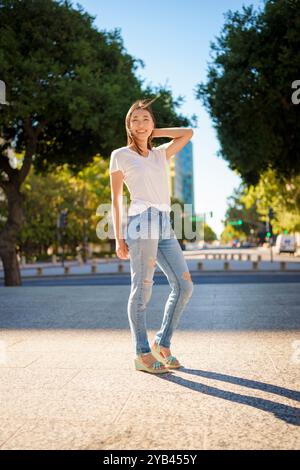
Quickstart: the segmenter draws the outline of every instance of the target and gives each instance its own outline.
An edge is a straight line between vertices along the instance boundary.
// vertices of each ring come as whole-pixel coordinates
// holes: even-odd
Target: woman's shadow
[[[288,423],[296,426],[300,426],[300,408],[289,406],[266,399],[244,395],[237,393],[223,390],[210,386],[188,380],[174,374],[167,374],[161,379],[166,379],[177,384],[210,396],[250,406],[271,413],[276,417]],[[278,395],[300,402],[300,392],[292,390],[279,386],[224,374],[201,370],[183,368],[179,370],[189,374],[229,383]]]

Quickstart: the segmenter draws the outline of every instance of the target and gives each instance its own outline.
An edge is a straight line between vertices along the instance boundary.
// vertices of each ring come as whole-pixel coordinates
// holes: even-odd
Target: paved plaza
[[[1,289],[1,398],[0,449],[274,449],[300,449],[300,297],[298,283],[257,284],[195,285],[192,298],[173,337],[172,352],[179,357],[185,368],[161,376],[135,371],[133,363],[134,355],[126,309],[130,286],[12,287]],[[153,338],[161,323],[163,307],[170,290],[168,286],[154,284],[147,314],[149,341]]]

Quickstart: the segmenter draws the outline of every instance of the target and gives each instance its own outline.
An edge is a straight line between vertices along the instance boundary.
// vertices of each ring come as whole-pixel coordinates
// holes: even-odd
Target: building
[[[180,152],[170,159],[169,172],[169,183],[170,195],[180,200],[185,204],[191,204],[191,212],[195,213],[194,200],[194,189],[193,166],[193,145],[191,141],[189,141]]]

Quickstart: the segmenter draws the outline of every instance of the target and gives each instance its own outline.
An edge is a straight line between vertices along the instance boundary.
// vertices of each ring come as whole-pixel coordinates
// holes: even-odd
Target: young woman
[[[136,354],[135,369],[152,373],[165,373],[182,366],[176,357],[172,356],[170,349],[171,338],[185,307],[193,292],[193,283],[179,243],[171,226],[170,217],[170,199],[167,168],[168,160],[185,146],[193,134],[193,129],[177,128],[155,129],[156,122],[151,106],[152,100],[137,100],[130,108],[126,116],[127,146],[116,149],[111,153],[110,169],[113,221],[116,240],[116,254],[121,260],[130,258],[131,280],[131,290],[128,302],[127,311]],[[146,330],[146,307],[151,297],[154,274],[156,263],[165,274],[172,289],[166,303],[161,328],[150,347]],[[128,214],[125,239],[122,232],[122,211],[123,181],[128,188],[131,198]],[[156,147],[152,147],[152,137],[166,137],[173,138],[172,142]]]

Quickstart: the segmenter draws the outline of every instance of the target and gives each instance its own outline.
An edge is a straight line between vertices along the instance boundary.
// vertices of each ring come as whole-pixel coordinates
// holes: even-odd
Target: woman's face
[[[137,109],[132,113],[130,121],[130,129],[132,133],[137,140],[142,142],[146,141],[151,134],[154,128],[154,124],[152,118],[150,114],[147,110],[141,109]]]

